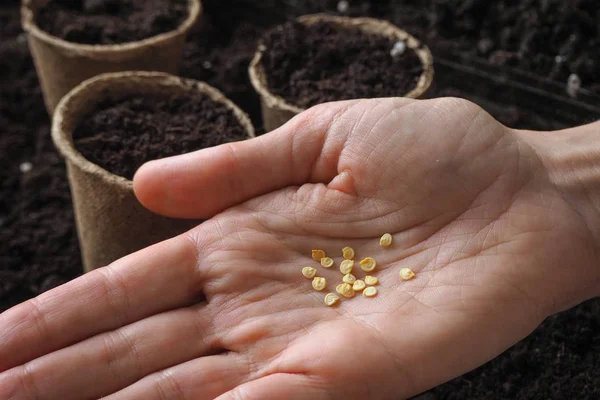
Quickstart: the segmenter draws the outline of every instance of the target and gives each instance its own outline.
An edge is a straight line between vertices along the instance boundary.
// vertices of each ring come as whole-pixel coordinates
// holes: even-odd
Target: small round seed
[[[373,276],[366,276],[364,280],[366,284],[366,285],[371,286],[377,285],[378,283],[378,278]]]
[[[412,279],[415,278],[416,274],[410,269],[409,268],[405,268],[400,271],[400,278],[403,280],[407,281]]]
[[[312,285],[315,290],[320,291],[324,290],[326,287],[326,279],[322,277],[315,277],[312,282]]]
[[[346,274],[348,274],[352,272],[354,264],[354,261],[352,260],[345,260],[340,263],[340,272],[345,275]]]
[[[332,306],[338,303],[340,299],[339,298],[338,296],[333,293],[328,293],[325,297],[324,301],[327,306]]]
[[[320,260],[326,256],[325,252],[322,250],[318,249],[316,250],[312,250],[312,256],[313,260],[320,262]]]
[[[336,287],[336,291],[343,296],[347,298],[352,298],[355,294],[354,290],[353,290],[351,285],[347,283],[342,283]]]
[[[360,280],[356,280],[353,284],[353,289],[355,292],[359,292],[363,291],[366,287],[366,283],[364,281]]]
[[[302,275],[307,278],[312,279],[316,274],[316,269],[311,267],[304,267],[302,270]]]
[[[360,262],[361,269],[365,272],[371,272],[375,269],[376,265],[376,260],[370,257],[366,257],[361,261]]]
[[[345,283],[352,284],[356,281],[356,277],[353,275],[349,273],[345,275],[344,274],[343,281]]]
[[[325,257],[320,260],[321,265],[325,268],[330,268],[334,263],[333,259],[332,259],[329,257]]]
[[[384,247],[389,247],[392,243],[393,238],[391,234],[387,233],[385,233],[380,239],[380,245]]]
[[[377,289],[374,287],[371,286],[366,288],[363,291],[363,295],[366,297],[375,297],[373,296],[377,295]]]
[[[355,255],[353,248],[349,247],[344,247],[342,250],[342,254],[344,259],[347,260],[353,260]]]

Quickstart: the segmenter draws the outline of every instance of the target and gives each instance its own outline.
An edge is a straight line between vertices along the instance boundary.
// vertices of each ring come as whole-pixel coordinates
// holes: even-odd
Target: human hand
[[[186,234],[141,251],[0,314],[0,399],[77,399],[107,396],[111,399],[336,399],[341,398],[400,399],[416,394],[482,364],[531,332],[546,316],[598,294],[597,244],[585,220],[550,179],[544,156],[519,132],[505,128],[472,103],[455,99],[419,101],[404,99],[377,99],[328,104],[311,109],[278,130],[258,138],[146,164],[135,178],[136,194],[147,207],[164,214],[181,217],[214,217]],[[372,255],[378,262],[379,294],[374,298],[343,299],[337,308],[323,305],[324,292],[315,292],[299,270],[311,264],[328,280],[328,293],[342,278],[338,270],[325,270],[310,259],[310,249],[321,248],[338,258],[342,246],[354,247],[358,259]],[[407,282],[399,281],[398,271],[406,266],[416,271],[417,278]],[[380,248],[378,238],[387,231],[395,238],[391,248]]]

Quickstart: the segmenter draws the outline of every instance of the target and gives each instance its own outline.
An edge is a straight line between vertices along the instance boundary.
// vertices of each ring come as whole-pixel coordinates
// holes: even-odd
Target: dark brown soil
[[[356,0],[348,1],[349,6],[346,12],[338,12],[339,0],[308,0],[294,2],[300,3],[311,12],[326,12],[354,16],[370,16],[389,20],[398,26],[410,32],[437,50],[454,51],[485,59],[491,64],[510,66],[566,85],[569,74],[577,74],[581,79],[582,87],[600,94],[600,2],[596,0],[447,0]]]
[[[532,110],[512,105],[499,104],[494,101],[489,99],[487,93],[467,93],[447,83],[445,85],[441,84],[435,80],[426,94],[421,98],[431,99],[443,97],[454,97],[465,98],[479,105],[503,124],[509,127],[517,129],[540,130],[559,130],[565,128],[565,124],[538,114]],[[579,124],[594,122],[590,120],[581,120]],[[485,92],[493,92],[493,90],[486,89]],[[442,76],[437,75],[439,82]]]
[[[39,10],[36,16],[36,23],[43,30],[55,36],[71,42],[86,44],[117,44],[140,40],[176,29],[188,16],[188,0],[51,0],[47,5]]]
[[[262,124],[259,99],[250,82],[248,72],[248,66],[255,51],[259,35],[263,32],[264,28],[240,21],[228,26],[224,21],[220,28],[213,20],[205,19],[201,25],[192,30],[184,48],[184,58],[181,70],[181,75],[190,78],[206,82],[219,89],[230,99],[248,113],[259,131]]]
[[[81,264],[69,189],[63,161],[55,151],[50,138],[49,122],[25,38],[20,29],[18,6],[15,1],[14,7],[8,10],[0,10],[0,312],[11,306],[68,281],[81,273]]]
[[[582,82],[582,86],[600,93],[600,3],[596,0],[525,0],[521,1],[507,0],[494,1],[480,0],[430,0],[429,12],[430,24],[428,36],[432,38],[441,46],[467,54],[486,58],[492,64],[513,66],[566,85],[569,74],[577,74]]]
[[[205,95],[199,93],[193,95],[149,96],[138,95],[126,97],[119,101],[106,100],[99,103],[94,111],[83,118],[73,135],[75,146],[88,160],[117,175],[132,179],[136,170],[147,161],[181,154],[233,141],[243,140],[247,138],[247,132],[230,109]]]
[[[202,26],[196,27],[186,41],[185,56],[181,72],[183,76],[205,81],[221,90],[249,114],[258,132],[262,130],[262,119],[259,99],[249,82],[247,69],[260,37],[270,27],[301,15],[318,12],[326,12],[337,14],[337,0],[270,0],[262,2],[256,2],[252,0],[205,0],[203,4],[206,11]],[[428,30],[431,13],[429,9],[432,0],[426,0],[422,3],[405,0],[385,0],[379,1],[361,0],[349,1],[350,7],[343,15],[380,17],[391,20],[420,38],[436,35]],[[564,124],[557,123],[546,115],[539,115],[527,110],[520,110],[508,104],[491,108],[486,104],[482,103],[492,115],[505,124],[514,128],[546,130],[563,128]],[[451,94],[467,98],[478,103],[482,98],[461,90],[459,82],[456,86],[451,84],[444,87],[433,87],[428,94],[434,97]],[[580,119],[580,123],[590,122],[590,117]],[[427,39],[427,44],[432,44],[433,39]],[[436,80],[442,77],[436,74]],[[447,83],[454,79],[445,79]]]
[[[289,22],[270,31],[264,38],[263,42],[267,49],[264,53],[263,62],[270,91],[290,103],[305,108],[325,102],[361,98],[402,96],[414,89],[423,69],[421,61],[415,52],[408,48],[400,55],[394,57],[390,54],[396,41],[387,37],[368,34],[356,28],[339,27],[328,23],[319,23],[308,25],[293,22]]]
[[[600,298],[582,304],[568,311],[549,318],[531,335],[485,365],[465,375],[435,389],[423,396],[420,400],[540,400],[558,399],[597,400],[600,396]]]

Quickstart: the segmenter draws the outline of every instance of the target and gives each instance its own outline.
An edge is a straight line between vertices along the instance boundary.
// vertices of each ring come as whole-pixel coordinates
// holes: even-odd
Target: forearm
[[[518,131],[517,134],[535,150],[545,167],[544,170],[551,183],[561,195],[582,218],[587,226],[595,244],[595,250],[598,257],[599,278],[600,276],[600,121],[583,126],[560,131],[548,132]],[[596,286],[595,296],[600,296],[600,281]]]

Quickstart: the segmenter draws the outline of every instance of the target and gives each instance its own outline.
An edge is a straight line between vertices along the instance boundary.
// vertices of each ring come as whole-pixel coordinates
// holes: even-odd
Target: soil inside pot
[[[577,74],[581,80],[581,87],[600,94],[600,3],[596,0],[445,0],[354,0],[346,2],[347,7],[340,7],[340,0],[305,0],[294,2],[300,5],[308,5],[312,12],[326,12],[350,16],[367,16],[388,20],[411,33],[428,44],[436,56],[436,50],[448,50],[485,59],[489,64],[513,67],[557,82],[566,86],[570,74]]]
[[[42,30],[67,41],[83,44],[117,44],[146,39],[175,29],[188,17],[188,0],[52,0],[38,11],[36,17],[36,23]]]
[[[295,22],[289,22],[270,31],[264,38],[264,44],[267,49],[264,53],[262,61],[270,90],[290,103],[303,108],[330,101],[360,98],[403,96],[416,87],[416,83],[423,71],[422,63],[414,50],[408,48],[404,42],[397,46],[395,40],[380,35],[368,34],[356,28],[341,27],[324,22],[307,25]],[[392,51],[395,47],[404,46],[404,50]]]
[[[114,174],[131,179],[138,168],[147,161],[181,154],[224,143],[246,139],[248,134],[231,109],[201,93],[194,94],[154,95],[134,95],[115,101],[108,99],[99,102],[93,111],[84,117],[73,133],[74,145],[85,158]]]

